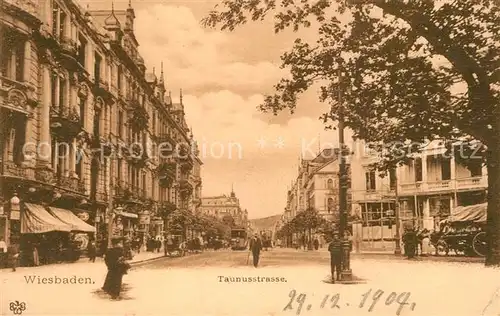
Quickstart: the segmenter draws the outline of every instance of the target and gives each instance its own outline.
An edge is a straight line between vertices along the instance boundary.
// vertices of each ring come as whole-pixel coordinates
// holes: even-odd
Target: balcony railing
[[[14,6],[17,7],[23,11],[24,11],[31,14],[31,15],[36,16],[37,14],[38,2],[34,0],[4,0],[5,2],[6,3]]]
[[[81,194],[85,194],[85,189],[84,182],[79,180],[78,178],[69,177],[65,176],[57,176],[56,179],[57,186],[64,188],[70,189],[70,190],[81,193]]]
[[[137,186],[128,183],[122,180],[116,182],[115,191],[115,195],[118,197],[126,199],[138,199],[142,200],[146,198],[147,197],[146,192],[145,190]]]
[[[81,119],[78,112],[75,107],[65,106],[52,106],[50,110],[50,125],[53,132],[64,138],[68,139],[72,139],[78,135],[82,129]]]
[[[3,175],[5,176],[21,178],[28,179],[35,179],[35,173],[34,169],[30,168],[26,168],[22,166],[20,166],[15,163],[11,161],[5,161],[4,166]]]
[[[431,192],[435,192],[455,190],[459,190],[478,189],[487,188],[487,177],[471,177],[469,178],[464,178],[453,180],[443,180],[428,182],[408,183],[404,183],[400,184],[400,193],[405,194],[422,193]]]
[[[457,185],[457,189],[481,188],[485,188],[488,186],[487,179],[488,178],[484,177],[478,176],[480,177],[474,177],[461,179],[457,179],[456,181]]]

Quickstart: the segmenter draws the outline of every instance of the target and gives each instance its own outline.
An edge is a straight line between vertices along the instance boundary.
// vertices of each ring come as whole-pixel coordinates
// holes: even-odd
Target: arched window
[[[327,204],[328,212],[328,213],[332,213],[334,209],[334,202],[333,198],[328,198]]]
[[[327,188],[329,189],[333,189],[333,181],[332,179],[328,179],[327,184]]]

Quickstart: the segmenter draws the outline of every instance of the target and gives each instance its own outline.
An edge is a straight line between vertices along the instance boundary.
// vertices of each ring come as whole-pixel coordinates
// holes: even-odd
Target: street
[[[327,283],[329,275],[329,260],[326,252],[309,252],[284,249],[262,252],[260,268],[256,269],[247,264],[248,252],[211,251],[179,258],[163,258],[135,266],[124,278],[123,300],[112,301],[100,291],[106,271],[103,262],[55,265],[32,268],[20,268],[17,272],[1,271],[0,275],[3,281],[1,299],[2,315],[12,315],[8,303],[15,301],[25,302],[26,308],[22,315],[237,315],[411,315],[498,315],[500,308],[497,291],[500,274],[497,269],[486,269],[480,264],[394,260],[352,259],[352,267],[355,275],[365,280],[365,284],[347,285]],[[68,280],[74,276],[85,284],[38,284],[36,279],[57,277]],[[293,302],[289,304],[292,289],[296,291]]]

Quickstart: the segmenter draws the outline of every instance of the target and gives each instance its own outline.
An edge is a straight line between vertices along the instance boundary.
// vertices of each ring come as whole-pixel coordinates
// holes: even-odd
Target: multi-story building
[[[206,197],[202,197],[201,202],[200,211],[204,214],[216,217],[221,221],[230,224],[234,223],[234,225],[238,226],[247,227],[248,219],[248,211],[241,208],[239,200],[236,196],[235,192],[233,190],[229,195],[225,195]]]
[[[339,175],[338,177],[339,168],[338,151],[334,149],[329,148],[321,151],[314,159],[306,160],[301,160],[298,170],[298,175],[287,194],[287,206],[285,209],[285,218],[290,219],[294,217],[299,213],[309,208],[315,209],[327,220],[334,221],[338,219],[339,210],[338,203],[338,198],[339,190],[338,183]]]
[[[68,211],[97,229],[97,235],[106,238],[108,225],[103,225],[113,212],[124,220],[126,235],[138,230],[145,233],[156,223],[156,233],[163,231],[161,221],[153,220],[158,203],[168,203],[193,211],[200,202],[201,190],[200,169],[202,165],[194,138],[186,123],[181,91],[179,102],[175,103],[165,87],[163,67],[158,75],[146,72],[145,63],[138,50],[139,44],[134,34],[135,13],[130,4],[126,10],[86,11],[71,0],[17,1],[6,0],[1,2],[2,44],[0,78],[0,140],[1,158],[0,196],[3,200],[0,216],[0,236],[6,239],[28,232],[42,233],[59,229],[48,224],[53,220],[50,214],[51,207]],[[39,219],[39,227],[30,227],[29,216]]]
[[[394,170],[382,174],[373,168],[378,159],[376,154],[364,149],[362,144],[357,146],[352,159],[352,171],[356,176],[352,178],[353,211],[362,219],[361,226],[358,230],[359,236],[365,243],[364,247],[379,248],[390,248],[394,246],[395,226],[395,209],[396,191],[398,195],[401,225],[409,224],[423,228],[434,229],[440,220],[449,215],[452,209],[457,206],[476,204],[486,201],[487,178],[486,170],[482,165],[480,160],[468,162],[467,167],[457,161],[454,155],[450,155],[440,142],[436,141],[426,146],[421,153],[415,155],[409,164],[401,166]]]

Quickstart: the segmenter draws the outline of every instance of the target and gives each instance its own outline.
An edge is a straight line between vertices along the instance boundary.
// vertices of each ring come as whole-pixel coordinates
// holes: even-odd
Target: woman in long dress
[[[105,257],[105,262],[108,269],[108,272],[106,276],[105,282],[102,288],[105,292],[111,295],[112,299],[118,299],[121,291],[121,288],[123,275],[127,273],[128,266],[125,260],[124,252],[121,239],[112,239],[112,248],[109,249]]]

